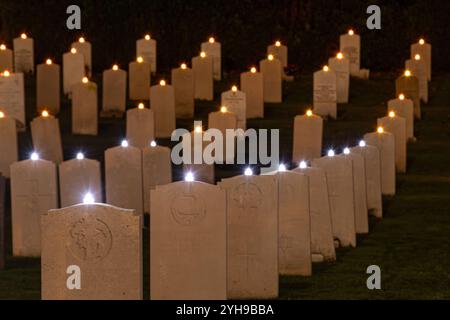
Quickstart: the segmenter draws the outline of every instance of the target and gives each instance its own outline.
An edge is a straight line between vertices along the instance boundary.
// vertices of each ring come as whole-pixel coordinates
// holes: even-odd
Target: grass
[[[434,77],[430,87],[430,103],[422,107],[423,119],[415,124],[416,143],[408,145],[408,173],[397,176],[397,196],[384,199],[384,217],[381,221],[371,217],[369,235],[358,237],[358,247],[351,249],[338,249],[336,263],[314,264],[312,277],[281,277],[280,282],[280,298],[285,299],[450,299],[450,124],[449,120],[450,74],[442,74]],[[394,96],[394,76],[389,74],[375,74],[371,80],[365,81],[352,79],[350,103],[339,107],[339,119],[325,121],[324,134],[324,149],[331,147],[341,148],[356,143],[365,132],[375,129],[377,117],[385,116],[387,100]],[[264,119],[249,120],[247,126],[257,128],[280,128],[280,159],[287,163],[291,157],[293,116],[304,112],[312,102],[312,76],[303,76],[294,82],[285,84],[283,104],[266,104]],[[103,153],[106,148],[117,145],[125,133],[124,121],[119,119],[101,119],[99,123],[99,137],[74,136],[70,134],[70,102],[63,99],[60,117],[65,159],[73,158],[78,150],[83,150],[87,156],[103,162]],[[40,259],[14,258],[8,256],[7,269],[0,272],[0,299],[40,299]],[[227,80],[216,85],[216,102],[197,102],[195,119],[202,119],[206,125],[207,113],[217,109],[221,91],[228,90],[232,83],[237,83],[238,74],[229,74]],[[366,285],[366,267],[374,264],[380,266],[382,275],[382,290],[367,290]],[[34,98],[35,92],[33,79],[29,78],[27,82],[27,119],[31,120],[36,115]],[[30,134],[28,130],[19,137],[21,159],[25,159],[32,148]],[[243,171],[240,166],[220,166],[217,170],[217,179],[234,175]],[[148,297],[148,253],[145,245],[144,276],[145,296]],[[192,129],[192,120],[179,120],[176,125]],[[174,177],[178,180],[181,176],[181,168],[174,166]],[[171,145],[170,141],[164,140],[160,144]],[[145,232],[146,245],[149,233]],[[8,240],[11,233],[7,230]]]

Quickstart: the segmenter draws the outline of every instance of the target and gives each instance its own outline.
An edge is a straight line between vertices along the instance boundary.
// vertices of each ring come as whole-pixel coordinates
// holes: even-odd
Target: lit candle
[[[205,58],[206,56],[206,54],[203,50],[200,54],[201,59],[202,58]]]
[[[353,36],[354,34],[354,30],[350,29],[348,32],[348,35]]]
[[[252,176],[253,174],[253,172],[251,168],[246,168],[244,172],[244,175],[247,176]]]
[[[388,115],[390,118],[394,118],[396,115],[394,111],[390,111]]]
[[[76,159],[79,160],[83,160],[84,158],[84,154],[82,152],[78,152],[76,156]]]
[[[280,47],[281,46],[281,42],[280,41],[276,41],[275,44],[276,47]]]
[[[194,180],[194,174],[191,172],[187,172],[185,176],[185,181],[188,182],[193,182]]]
[[[350,149],[347,147],[343,149],[343,153],[347,155],[350,154]]]
[[[152,140],[154,141],[151,141],[150,146],[152,147],[156,147],[157,145],[156,141]]]
[[[409,70],[405,70],[404,75],[404,76],[409,77],[412,75],[411,71]]]
[[[88,194],[87,192],[83,199],[83,204],[87,205],[94,204],[95,202],[95,200],[92,194],[88,192]]]
[[[334,150],[330,149],[327,154],[329,157],[333,157],[335,154]]]
[[[366,142],[363,140],[362,139],[359,143],[360,148],[361,147],[365,147],[366,146]]]
[[[215,42],[215,38],[214,37],[210,37],[208,41],[210,42],[208,43],[212,43],[211,44]]]
[[[39,160],[39,157],[38,153],[34,152],[33,151],[30,157],[30,158],[32,161],[36,161]]]
[[[139,103],[138,105],[138,109],[142,110],[143,109],[145,108],[144,103]]]
[[[24,33],[22,33],[21,36],[21,38],[25,40],[26,38],[27,40],[27,35]]]
[[[165,86],[166,85],[166,81],[164,80],[160,80],[160,86]]]
[[[117,64],[116,64],[114,65],[113,65],[112,69],[113,71],[117,71],[119,68]]]
[[[380,126],[377,128],[377,132],[380,134],[384,133],[384,128]]]
[[[71,48],[71,51],[69,51],[73,54],[76,54],[77,52],[76,48]]]
[[[421,59],[421,56],[418,54],[417,53],[414,57],[415,60],[417,61]]]
[[[86,77],[83,77],[82,80],[83,83],[87,84],[89,81],[90,80]]]
[[[10,76],[10,72],[7,70],[5,70],[2,74],[2,76],[7,77],[9,77]]]
[[[405,95],[403,94],[399,94],[399,100],[403,101],[405,99]]]
[[[275,60],[274,59],[274,56],[271,54],[268,55],[268,60],[271,61]]]
[[[342,52],[338,52],[340,53],[337,53],[336,58],[337,56],[337,59],[341,60],[345,57],[344,56]]]
[[[222,106],[220,109],[220,110],[222,113],[226,113],[227,111],[227,107],[226,106]]]
[[[237,86],[233,85],[231,89],[233,93],[234,92],[237,92],[238,90]]]
[[[324,73],[325,72],[328,72],[329,70],[329,68],[326,64],[323,68]]]
[[[187,70],[187,66],[186,63],[182,63],[181,65],[181,69],[185,70],[186,68]]]
[[[307,168],[307,163],[305,161],[301,161],[299,164],[299,168],[303,169]]]
[[[52,64],[52,60],[51,59],[47,59],[46,62],[47,65],[51,65]]]
[[[79,43],[85,43],[85,38],[84,37],[80,37],[79,39]]]
[[[2,44],[0,46],[0,50],[4,51],[5,50],[7,49],[6,45]]]
[[[145,40],[149,41],[151,38],[150,34],[146,34],[144,38]]]
[[[0,111],[0,119],[3,118],[5,118],[5,115],[3,111]]]
[[[125,148],[129,146],[128,141],[126,140],[122,140],[121,145],[121,146]]]
[[[278,168],[278,171],[283,172],[287,171],[287,169],[285,165],[284,164],[280,164]]]
[[[202,133],[202,127],[200,126],[196,126],[194,131],[196,132],[194,133]]]
[[[424,45],[425,43],[425,41],[422,37],[419,41],[420,46],[421,45]]]
[[[252,73],[256,73],[257,71],[256,67],[251,67],[250,72]]]
[[[306,112],[306,115],[309,117],[311,117],[313,114],[312,110],[310,109],[309,108]]]
[[[41,114],[42,116],[42,117],[46,118],[49,117],[49,112],[47,110],[43,110]]]
[[[137,62],[139,63],[143,63],[143,59],[140,55],[138,58],[137,56]]]

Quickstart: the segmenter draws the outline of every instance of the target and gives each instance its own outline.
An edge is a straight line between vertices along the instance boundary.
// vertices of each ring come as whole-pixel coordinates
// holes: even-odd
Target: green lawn
[[[408,146],[408,173],[397,177],[397,196],[384,199],[384,216],[382,220],[370,219],[370,235],[358,237],[358,247],[353,249],[338,249],[336,262],[314,265],[312,277],[282,277],[280,284],[280,297],[284,299],[450,299],[450,106],[450,74],[435,75],[430,87],[430,103],[422,106],[423,120],[414,124],[417,142]],[[324,135],[324,148],[334,147],[339,149],[356,143],[364,133],[375,129],[377,118],[386,114],[386,102],[394,96],[394,74],[375,74],[372,81],[352,80],[351,87],[350,104],[339,106],[339,119],[325,122]],[[304,112],[312,101],[312,77],[308,76],[284,85],[284,102],[280,104],[266,105],[266,119],[248,120],[248,126],[256,128],[280,128],[281,159],[288,163],[291,156],[293,116]],[[71,136],[70,131],[70,103],[65,99],[60,116],[65,159],[73,158],[78,150],[83,150],[88,157],[103,161],[103,152],[105,148],[117,145],[124,136],[125,130],[124,120],[99,120],[99,137]],[[7,270],[0,271],[0,299],[40,299],[40,263],[38,259],[9,258]],[[196,118],[206,122],[208,112],[217,109],[221,91],[228,90],[232,83],[237,83],[238,74],[229,74],[228,80],[216,85],[216,101],[212,103],[197,103]],[[373,264],[379,265],[382,273],[382,290],[371,291],[366,288],[366,268]],[[28,121],[35,115],[34,84],[33,79],[27,79],[27,115]],[[32,148],[29,131],[20,135],[21,159],[27,157]],[[241,173],[242,168],[237,166],[221,166],[217,171],[217,179]],[[148,257],[145,251],[144,271],[145,275],[145,295],[148,296]],[[192,128],[192,121],[178,121],[178,126]],[[180,168],[174,166],[174,177],[178,180],[181,176]],[[169,145],[169,141],[158,141],[162,144]],[[145,245],[149,236],[145,231]]]

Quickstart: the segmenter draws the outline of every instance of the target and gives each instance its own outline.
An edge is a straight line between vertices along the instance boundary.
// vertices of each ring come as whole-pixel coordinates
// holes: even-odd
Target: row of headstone
[[[3,43],[0,47],[0,72],[4,72],[6,69],[10,72],[21,73],[34,73],[34,40],[26,35],[25,33],[22,33],[20,37],[13,39],[13,47],[14,51],[8,48]]]

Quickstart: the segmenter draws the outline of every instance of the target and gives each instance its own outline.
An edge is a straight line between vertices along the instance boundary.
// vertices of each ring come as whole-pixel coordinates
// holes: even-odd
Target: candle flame
[[[384,128],[381,126],[380,125],[377,129],[377,132],[381,134],[382,133],[384,133]]]
[[[46,62],[47,65],[51,65],[52,64],[52,60],[51,59],[47,59]]]
[[[148,40],[152,39],[151,38],[150,34],[146,34],[144,38],[144,39],[148,41]]]
[[[114,66],[113,64],[112,70],[117,71],[119,68],[117,64],[115,64]]]
[[[394,111],[390,111],[388,115],[389,115],[390,118],[394,118],[396,115]]]
[[[5,77],[9,77],[10,76],[10,72],[7,70],[5,70],[2,75]]]
[[[164,80],[160,80],[160,84],[161,86],[165,86],[166,85],[166,81]]]
[[[85,38],[84,37],[80,37],[79,39],[79,43],[85,43]]]
[[[144,59],[143,61],[143,57],[139,56],[138,58],[137,56],[137,62],[139,63],[143,63]]]
[[[231,89],[233,93],[234,92],[237,92],[238,90],[237,86],[233,85]]]
[[[354,35],[354,30],[350,29],[348,32],[349,35],[352,36]]]
[[[344,56],[342,52],[337,53],[337,57],[336,55],[337,59],[339,59],[340,60],[344,58]]]
[[[202,127],[200,126],[196,126],[194,131],[196,132],[194,133],[201,133],[202,131]]]
[[[212,43],[211,44],[215,42],[215,38],[214,37],[210,37],[208,41],[210,42],[208,43]]]
[[[186,63],[182,63],[181,65],[181,69],[184,69],[182,70],[187,69],[187,67]]]
[[[306,112],[306,115],[309,117],[311,117],[313,114],[312,110],[310,109],[309,108]]]
[[[420,46],[421,45],[424,45],[425,43],[425,41],[422,37],[419,41]]]
[[[6,50],[6,45],[2,44],[0,46],[0,50]]]
[[[281,46],[281,42],[280,41],[276,41],[275,44],[276,47],[280,47]]]
[[[144,103],[139,103],[138,105],[138,109],[142,109],[141,110],[145,108]]]
[[[405,99],[405,95],[404,94],[400,94],[399,97],[400,100],[404,100]]]
[[[325,72],[328,72],[329,70],[329,68],[326,64],[323,68],[324,73]]]
[[[90,80],[86,77],[83,77],[82,80],[83,83],[87,84],[89,81]]]
[[[412,75],[411,71],[409,70],[405,70],[404,75],[404,76],[409,77]]]
[[[0,118],[4,118],[5,116],[4,112],[2,111],[0,111]]]
[[[416,60],[420,60],[421,58],[422,57],[418,54],[416,54],[414,58]]]
[[[25,40],[26,38],[27,40],[27,35],[24,33],[22,33],[21,36],[21,38]]]
[[[268,60],[270,61],[274,60],[274,56],[271,54],[268,55]]]
[[[76,48],[71,48],[71,51],[69,51],[73,54],[77,53],[77,52]]]
[[[226,106],[222,106],[220,109],[220,110],[222,113],[226,113],[227,111],[227,107]]]
[[[251,71],[250,69],[251,73],[256,73],[257,71],[256,67],[251,67]]]
[[[200,54],[201,59],[202,58],[205,58],[206,56],[206,54],[203,50]]]
[[[45,119],[45,117],[49,117],[49,112],[47,110],[43,110],[41,114],[43,118],[44,117]]]

